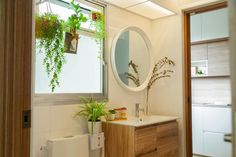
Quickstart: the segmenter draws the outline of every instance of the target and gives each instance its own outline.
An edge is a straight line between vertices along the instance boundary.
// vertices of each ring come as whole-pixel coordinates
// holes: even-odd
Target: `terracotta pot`
[[[101,19],[101,15],[102,17],[101,13],[97,12],[92,12],[92,19],[93,21],[97,21],[97,20]]]

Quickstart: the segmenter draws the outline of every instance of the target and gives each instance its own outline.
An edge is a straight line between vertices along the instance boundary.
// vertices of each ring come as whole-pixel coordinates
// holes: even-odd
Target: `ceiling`
[[[158,3],[150,0],[103,0],[101,1],[105,1],[105,2],[119,7],[135,13],[150,19],[153,20],[163,17],[169,16],[175,14],[174,12],[167,8],[162,6]]]

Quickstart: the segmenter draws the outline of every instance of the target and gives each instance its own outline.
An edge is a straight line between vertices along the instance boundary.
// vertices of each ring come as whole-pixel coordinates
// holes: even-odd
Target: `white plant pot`
[[[90,134],[92,134],[101,133],[102,131],[102,122],[101,121],[95,122],[88,121],[88,130]]]
[[[115,119],[116,118],[116,114],[109,114],[108,117],[109,120],[111,121]]]

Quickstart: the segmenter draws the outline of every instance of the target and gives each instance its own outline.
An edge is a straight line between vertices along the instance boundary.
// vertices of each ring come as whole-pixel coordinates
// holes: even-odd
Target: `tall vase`
[[[150,108],[149,95],[149,89],[147,89],[146,99],[146,103],[145,114],[148,115],[146,116],[151,115],[150,112]]]

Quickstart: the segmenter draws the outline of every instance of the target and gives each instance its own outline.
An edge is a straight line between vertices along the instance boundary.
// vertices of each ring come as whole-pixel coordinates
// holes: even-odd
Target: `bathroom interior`
[[[227,2],[223,0],[34,0],[34,46],[32,64],[32,110],[30,157],[184,157],[188,157],[186,145],[192,145],[191,157],[233,157],[233,149],[232,138],[233,130],[230,70],[229,23]],[[219,6],[205,11],[190,14],[189,27],[191,56],[189,65],[184,64],[185,60],[184,25],[183,11],[194,9],[207,6]],[[185,79],[189,79],[191,83],[191,116],[186,117]],[[191,120],[192,140],[186,141],[186,119]],[[191,70],[189,78],[185,78],[185,67]],[[89,113],[89,107],[95,106],[95,112]],[[96,112],[102,116],[97,117]]]

